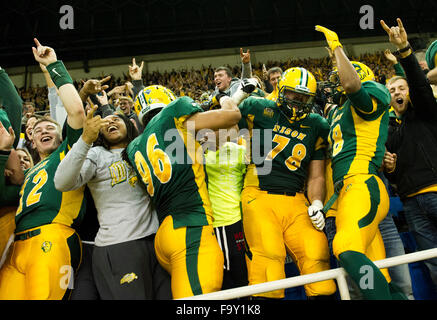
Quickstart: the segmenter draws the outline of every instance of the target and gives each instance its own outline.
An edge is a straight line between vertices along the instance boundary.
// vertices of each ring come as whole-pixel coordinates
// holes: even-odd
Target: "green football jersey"
[[[0,68],[0,105],[5,109],[1,113],[5,112],[9,121],[9,125],[4,127],[8,130],[11,125],[15,133],[14,149],[17,147],[20,136],[21,129],[22,107],[22,100],[19,95],[8,75],[4,70]],[[3,125],[3,119],[3,115],[1,118]]]
[[[242,116],[239,126],[241,135],[247,128],[250,138],[250,160],[245,179],[245,187],[254,186],[267,191],[283,193],[284,192],[299,192],[303,191],[310,161],[325,159],[327,141],[326,141],[329,130],[329,126],[326,120],[317,114],[309,114],[299,121],[289,121],[278,108],[276,102],[262,98],[249,97],[239,105]]]
[[[82,133],[82,129],[75,130],[67,126],[67,136],[64,142],[48,157],[26,171],[24,182],[21,188],[19,206],[16,213],[16,233],[32,228],[51,223],[60,223],[74,228],[79,225],[82,220],[85,210],[84,191],[84,187],[68,192],[61,192],[56,189],[54,183],[54,178],[57,167],[73,144],[78,140]]]
[[[328,139],[330,146],[330,151],[332,159],[333,179],[334,183],[340,181],[346,176],[358,174],[377,174],[382,162],[385,151],[385,144],[388,132],[390,95],[387,89],[382,85],[373,81],[368,81],[363,83],[361,88],[358,92],[348,95],[348,98],[342,106],[338,106],[330,112],[328,119],[330,126],[330,130]]]
[[[0,109],[0,120],[3,126],[7,131],[11,124],[9,120],[9,118],[6,112],[2,109]]]
[[[202,148],[195,138],[194,124],[185,126],[184,122],[192,115],[202,111],[201,107],[189,97],[181,97],[174,101],[164,108],[148,123],[142,134],[130,143],[127,149],[128,156],[139,178],[144,184],[155,206],[160,224],[169,215],[173,217],[174,228],[186,226],[202,226],[212,223],[212,210],[208,195]]]

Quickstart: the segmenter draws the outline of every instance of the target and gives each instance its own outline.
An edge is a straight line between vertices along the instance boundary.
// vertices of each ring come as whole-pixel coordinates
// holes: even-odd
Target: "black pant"
[[[82,243],[83,254],[82,255],[82,262],[74,280],[74,288],[71,295],[70,300],[99,300],[100,298],[98,291],[96,287],[92,270],[92,257],[94,245],[92,244]]]
[[[170,276],[159,264],[156,258],[154,247],[154,235],[140,239],[103,247],[95,246],[93,254],[93,272],[97,288],[102,299],[107,300],[151,300],[153,299],[166,300],[172,299],[171,291]]]
[[[231,225],[214,228],[218,242],[223,252],[224,258],[224,270],[222,290],[244,286],[248,286],[248,280],[247,267],[245,257],[245,240],[243,230],[242,222],[241,220]]]

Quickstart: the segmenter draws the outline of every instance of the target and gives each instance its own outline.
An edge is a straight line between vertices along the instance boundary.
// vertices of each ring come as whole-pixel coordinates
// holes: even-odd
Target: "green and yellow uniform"
[[[389,198],[385,186],[378,176],[378,172],[383,160],[388,130],[390,94],[384,86],[373,81],[367,81],[362,83],[361,89],[355,93],[348,95],[346,102],[332,111],[329,116],[330,127],[329,140],[332,156],[332,163],[333,181],[338,197],[336,205],[336,222],[337,232],[333,241],[333,254],[338,258],[341,253],[348,251],[362,253],[372,260],[376,260],[385,258],[385,252],[378,224],[386,216],[389,206]],[[383,270],[383,273],[389,283],[390,279],[387,270]]]
[[[18,205],[20,186],[16,185],[7,184],[4,172],[7,162],[9,158],[9,154],[0,154],[0,254],[2,254],[6,248],[9,240],[13,235],[15,228],[15,212]],[[13,148],[17,147],[20,135],[21,128],[22,108],[22,100],[5,70],[0,68],[0,104],[4,109],[0,108],[0,120],[4,128],[8,130],[11,126],[15,134],[15,140],[13,144]]]
[[[183,124],[190,116],[203,110],[191,98],[181,97],[164,108],[150,121],[142,134],[129,144],[127,151],[131,163],[133,164],[139,178],[144,184],[156,208],[160,225],[155,240],[155,247],[158,260],[165,269],[171,274],[173,299],[220,290],[223,271],[223,256],[214,234],[212,224],[212,211],[207,189],[205,172],[203,164],[203,150],[195,139],[195,130],[189,123]]]
[[[83,188],[68,192],[59,192],[54,185],[54,175],[60,162],[71,147],[81,135],[82,129],[77,130],[67,127],[67,138],[51,155],[26,171],[24,183],[21,188],[19,204],[15,218],[16,230],[12,253],[7,259],[0,272],[0,299],[60,299],[66,296],[69,276],[65,278],[67,272],[70,276],[79,266],[81,258],[81,249],[80,240],[74,229],[81,222],[85,208]],[[30,253],[34,255],[31,260],[27,260]],[[63,280],[66,286],[59,286]]]
[[[249,284],[255,284],[285,278],[284,267],[286,252],[290,254],[303,275],[329,269],[329,252],[325,235],[314,228],[307,213],[308,203],[304,193],[309,164],[313,160],[323,160],[325,156],[326,139],[329,131],[329,126],[325,119],[315,114],[308,114],[298,121],[291,122],[284,116],[275,102],[270,100],[257,98],[247,98],[239,107],[243,117],[239,125],[241,134],[245,127],[249,132],[251,161],[247,169],[242,197],[243,226],[250,252],[248,264]],[[333,281],[325,281],[304,286],[308,296],[321,295],[329,295],[335,292],[335,285]],[[273,298],[280,298],[284,296],[284,290],[278,290],[260,295]],[[259,157],[261,151],[264,157]]]

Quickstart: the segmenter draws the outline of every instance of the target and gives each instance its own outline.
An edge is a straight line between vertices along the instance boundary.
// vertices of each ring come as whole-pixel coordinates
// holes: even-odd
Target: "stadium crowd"
[[[161,72],[143,73],[142,78],[146,86],[158,83],[168,88],[179,96],[188,96],[199,102],[203,93],[213,91],[215,87],[214,80],[214,69],[211,65],[197,70],[174,70],[167,72]],[[252,65],[253,74],[266,81],[266,72],[263,68],[263,65],[269,69],[273,67],[280,67],[283,71],[293,66],[301,66],[312,72],[318,81],[326,80],[327,79],[332,67],[329,57],[317,59],[313,58],[301,59],[290,59],[286,61],[269,61]],[[370,67],[374,71],[378,81],[384,83],[386,79],[391,78],[394,74],[391,62],[385,56],[384,52],[377,52],[364,54],[357,57],[350,57],[355,61],[361,61]],[[38,84],[36,87],[22,88],[16,88],[25,105],[31,104],[36,112],[42,113],[49,111],[49,104],[47,87],[40,87]],[[114,77],[109,71],[108,74],[111,78],[108,84],[111,89],[122,86],[132,81],[128,73],[125,74],[121,77]],[[241,75],[241,66],[234,66],[226,65],[237,78]],[[80,89],[82,82],[88,79],[75,79],[74,83],[76,88]]]
[[[0,299],[166,299],[179,298],[285,278],[284,264],[288,255],[302,275],[341,266],[346,269],[353,299],[414,299],[412,279],[407,265],[379,270],[372,261],[406,253],[398,229],[410,230],[419,251],[437,247],[437,174],[435,170],[437,132],[433,122],[437,116],[436,69],[437,41],[424,52],[414,52],[402,22],[398,19],[397,26],[389,27],[381,21],[390,41],[398,50],[347,57],[336,32],[316,25],[328,43],[326,58],[293,59],[252,64],[249,50],[240,49],[241,66],[204,67],[200,70],[143,73],[143,65],[133,59],[122,78],[113,77],[110,71],[101,79],[72,79],[53,48],[45,47],[36,39],[32,52],[46,79],[47,87],[16,88],[4,70],[0,68],[0,161],[2,173],[0,179],[0,252],[2,256],[0,274]],[[332,279],[304,286],[307,299],[338,299],[336,284]],[[253,295],[253,299],[284,299],[284,289]],[[392,199],[400,199],[405,222],[394,221]],[[425,261],[434,287],[437,283],[437,258]],[[370,267],[373,276],[371,286],[362,285],[362,266]],[[256,144],[265,151],[261,162],[256,156]],[[256,130],[261,130],[261,137],[256,141]]]

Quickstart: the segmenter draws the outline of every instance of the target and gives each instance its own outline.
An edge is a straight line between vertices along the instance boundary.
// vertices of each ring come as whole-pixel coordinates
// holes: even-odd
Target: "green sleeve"
[[[175,101],[170,105],[164,109],[168,108],[173,112],[175,117],[178,118],[189,115],[192,115],[198,112],[203,112],[203,109],[192,99],[188,97],[181,97]]]
[[[18,205],[19,197],[19,193],[22,186],[12,185],[6,185],[6,179],[4,175],[5,166],[7,161],[9,157],[8,155],[0,155],[0,206],[13,206]]]
[[[366,120],[373,120],[380,116],[388,107],[390,103],[391,97],[389,92],[387,88],[380,84],[373,81],[369,81],[362,83],[360,90],[352,94],[348,94],[349,99],[359,115]]]
[[[251,98],[248,98],[238,105],[242,117],[238,124],[240,130],[241,129],[248,129],[247,116],[252,113],[251,112],[253,104]]]
[[[67,136],[66,134],[67,140],[68,149],[70,149],[77,140],[81,137],[83,130],[83,128],[78,129],[74,129],[72,128],[67,124],[66,128]]]
[[[406,77],[405,72],[401,64],[399,63],[398,63],[393,66],[395,70],[395,75],[397,76]]]
[[[22,100],[20,97],[8,75],[3,69],[0,69],[0,103],[4,108],[8,116],[10,122],[15,134],[14,149],[18,144],[19,139],[21,131],[22,107]]]

